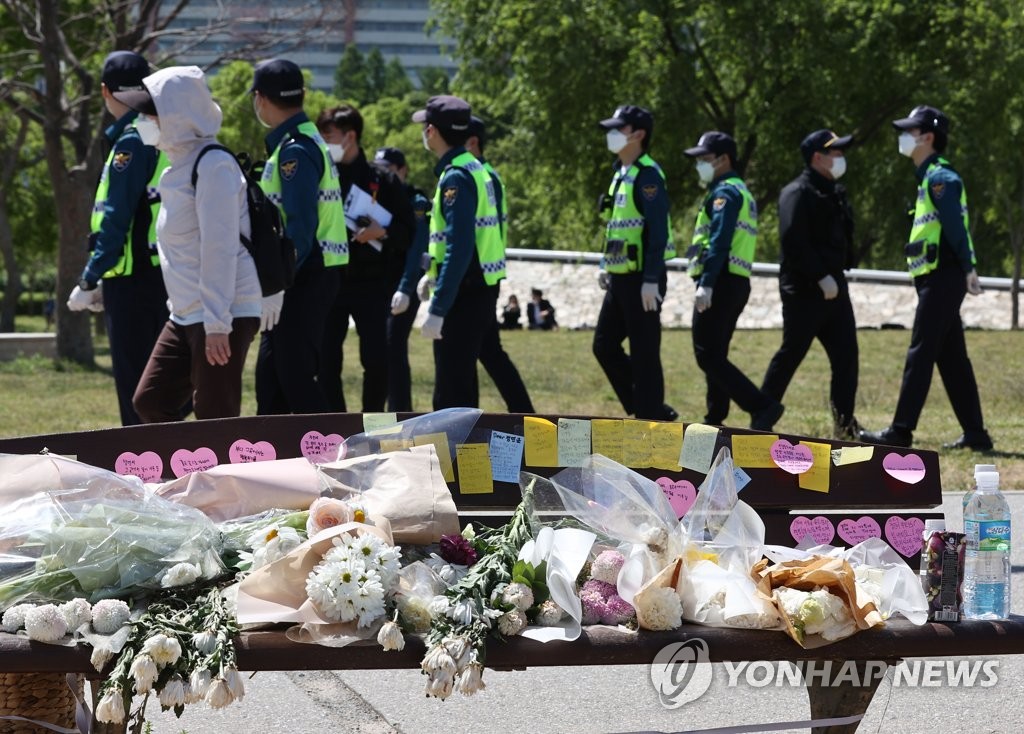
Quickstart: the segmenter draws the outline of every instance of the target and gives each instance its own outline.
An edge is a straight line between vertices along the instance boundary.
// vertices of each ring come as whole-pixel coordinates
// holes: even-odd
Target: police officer
[[[770,362],[761,390],[775,400],[781,401],[792,378],[815,338],[820,341],[829,359],[832,374],[830,392],[836,438],[858,440],[859,429],[853,416],[858,374],[858,350],[855,319],[843,270],[854,266],[852,245],[853,219],[844,187],[836,182],[846,170],[845,150],[853,140],[851,136],[840,137],[829,129],[810,133],[799,146],[807,168],[781,191],[779,202],[779,226],[781,249],[779,285],[782,304],[783,334],[781,346]]]
[[[406,255],[400,279],[392,296],[387,321],[388,381],[388,411],[413,411],[411,391],[411,372],[408,353],[408,338],[420,304],[416,291],[416,286],[424,271],[423,258],[427,253],[429,234],[429,214],[432,204],[427,194],[408,182],[409,169],[405,155],[400,148],[387,147],[376,150],[374,162],[385,167],[401,181],[415,217],[415,229],[411,243]]]
[[[899,132],[899,152],[914,161],[919,184],[909,244],[905,248],[909,270],[919,297],[897,405],[891,426],[880,431],[861,433],[861,441],[905,447],[909,447],[929,390],[933,369],[937,365],[955,414],[964,433],[945,448],[968,448],[981,451],[992,450],[993,443],[984,426],[977,384],[967,351],[959,309],[966,293],[980,295],[974,246],[971,238],[966,193],[961,178],[943,156],[948,140],[949,120],[940,110],[929,106],[917,106],[907,116],[892,123]]]
[[[497,314],[495,313],[494,322],[485,335],[480,354],[480,362],[495,384],[510,413],[533,413],[534,409],[526,387],[515,365],[501,344]],[[482,119],[474,115],[470,122],[470,134],[466,144],[466,149],[480,161],[493,182],[498,211],[503,248],[507,248],[508,241],[507,218],[507,202],[503,183],[497,172],[485,158],[483,153],[486,143],[486,128]]]
[[[392,294],[398,284],[415,228],[415,221],[411,205],[400,180],[383,166],[371,165],[360,145],[364,124],[360,111],[349,104],[321,111],[316,124],[337,167],[344,201],[349,201],[354,191],[382,207],[391,216],[386,226],[370,215],[357,216],[351,207],[347,207],[350,248],[348,265],[341,269],[339,290],[328,313],[319,378],[332,412],[347,412],[342,386],[343,352],[351,316],[358,330],[360,362],[363,368],[362,412],[379,412],[385,409],[388,391],[387,321]]]
[[[141,422],[132,405],[132,398],[156,340],[168,319],[167,295],[159,266],[155,225],[160,202],[157,186],[160,176],[169,163],[165,154],[143,143],[134,125],[138,113],[112,96],[114,92],[144,89],[142,80],[150,73],[148,62],[136,52],[116,51],[107,56],[102,72],[101,89],[106,108],[117,121],[104,132],[113,145],[105,163],[93,208],[90,239],[91,255],[68,302],[69,310],[104,310],[114,378],[122,425],[135,425]]]
[[[644,419],[675,420],[679,414],[664,402],[664,381],[660,355],[661,334],[660,309],[668,285],[664,261],[675,256],[664,173],[648,153],[653,131],[653,117],[647,109],[633,105],[617,107],[612,117],[598,123],[606,132],[606,146],[617,158],[607,194],[601,197],[599,208],[606,218],[606,240],[599,282],[606,292],[597,321],[593,342],[593,353],[607,376],[625,412]],[[630,351],[627,355],[621,344],[628,337]]]
[[[303,110],[304,79],[300,68],[289,60],[273,59],[257,64],[251,89],[256,117],[269,131],[264,142],[269,156],[259,185],[281,210],[286,234],[296,248],[296,272],[294,284],[284,292],[284,298],[277,327],[263,333],[256,365],[257,414],[304,413],[326,412],[330,409],[318,377],[322,353],[325,317],[338,289],[338,269],[349,261],[348,243],[338,174],[324,141]]]
[[[469,104],[457,97],[442,95],[429,98],[426,107],[413,114],[412,121],[423,125],[423,142],[439,159],[435,172],[439,179],[430,220],[430,268],[417,287],[422,290],[432,281],[434,285],[422,334],[434,340],[435,376],[433,408],[478,407],[479,398],[476,369],[484,337],[494,321],[500,280],[505,277],[505,259],[493,181],[482,165],[465,147],[469,132],[471,112]]]
[[[755,200],[735,170],[737,152],[735,140],[726,133],[711,130],[700,137],[697,145],[684,151],[686,155],[697,159],[696,169],[702,183],[708,186],[708,192],[698,212],[693,241],[688,251],[689,273],[697,285],[692,325],[692,336],[697,365],[705,372],[707,383],[705,423],[722,424],[728,416],[731,399],[751,415],[751,429],[769,431],[785,410],[780,402],[759,390],[728,358],[729,345],[738,319],[748,300],[757,233],[757,208]]]

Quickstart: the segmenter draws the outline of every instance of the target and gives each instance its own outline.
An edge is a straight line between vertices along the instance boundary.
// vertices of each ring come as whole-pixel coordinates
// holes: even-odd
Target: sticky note
[[[470,494],[493,493],[492,470],[489,452],[489,445],[484,443],[477,443],[473,444],[458,444],[455,449],[459,475],[459,489],[461,494]]]
[[[318,431],[312,430],[304,434],[300,440],[300,453],[312,463],[326,463],[336,461],[339,457],[339,449],[343,444],[344,438],[340,435],[335,433],[324,435]]]
[[[394,412],[384,412],[380,413],[363,413],[363,428],[366,433],[384,432],[385,433],[397,432],[402,429],[397,428],[397,418]],[[390,428],[394,429],[390,431],[381,430]]]
[[[742,468],[734,467],[734,477],[735,487],[737,492],[741,491],[751,480],[749,476]]]
[[[414,446],[415,444],[413,439],[380,439],[380,452],[385,453],[405,450]]]
[[[682,448],[680,452],[679,463],[682,467],[704,474],[708,472],[712,462],[719,433],[719,429],[713,426],[695,423],[685,426]]]
[[[452,464],[452,460],[449,446],[447,434],[443,433],[423,434],[414,438],[414,445],[419,446],[431,444],[434,445],[440,464],[443,477],[448,482],[453,482],[455,478]]]
[[[489,443],[489,451],[493,480],[505,482],[518,483],[522,462],[524,446],[524,438],[518,435],[493,431]]]
[[[160,456],[152,451],[145,451],[137,455],[132,452],[124,452],[115,459],[115,470],[117,474],[137,476],[145,482],[157,482],[162,478],[164,463]]]
[[[591,423],[592,435],[592,450],[594,454],[600,454],[618,463],[623,463],[622,449],[623,433],[623,421],[616,419],[592,419]]]
[[[565,467],[582,467],[584,460],[591,455],[591,425],[589,419],[578,419],[558,418],[557,442],[558,466]]]
[[[276,449],[270,442],[264,441],[251,442],[245,439],[238,439],[231,444],[228,454],[230,463],[248,463],[262,461],[271,461],[276,459]]]
[[[193,451],[186,449],[179,449],[172,454],[170,461],[170,466],[175,476],[179,478],[188,474],[206,470],[212,468],[218,464],[218,460],[214,451],[207,447],[201,447]]]
[[[545,419],[527,415],[524,419],[525,459],[526,467],[556,467],[558,459],[557,425]]]
[[[667,423],[657,422],[652,424],[651,441],[651,467],[678,472],[681,468],[678,461],[683,439],[683,425],[679,423]]]
[[[858,447],[843,447],[839,449],[835,449],[831,451],[831,456],[833,464],[837,466],[843,466],[872,460],[874,448],[873,446],[860,446]]]
[[[747,435],[732,435],[732,449],[734,465],[747,468],[776,468],[776,464],[771,455],[771,447],[778,439],[778,435],[763,435],[759,434]]]
[[[914,484],[924,479],[926,472],[926,467],[920,456],[913,454],[901,455],[892,451],[883,458],[883,468],[886,473],[904,483]]]
[[[829,492],[830,480],[830,457],[831,445],[807,441],[801,441],[798,445],[807,447],[811,452],[813,460],[811,467],[799,475],[798,484],[799,488],[825,493]]]
[[[646,468],[651,466],[652,458],[652,427],[654,423],[650,421],[628,419],[623,421],[623,459],[622,464],[631,468]]]

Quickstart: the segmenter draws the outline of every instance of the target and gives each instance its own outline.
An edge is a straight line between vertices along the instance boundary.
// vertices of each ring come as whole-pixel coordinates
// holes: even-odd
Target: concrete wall
[[[51,359],[56,357],[56,335],[52,333],[24,333],[16,332],[0,334],[0,361],[9,361],[21,356],[29,356],[40,355]]]

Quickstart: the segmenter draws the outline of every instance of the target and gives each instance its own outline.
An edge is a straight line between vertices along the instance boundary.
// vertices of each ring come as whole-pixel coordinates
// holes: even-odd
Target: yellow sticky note
[[[470,494],[493,493],[492,470],[488,444],[480,443],[476,444],[459,444],[455,447],[459,478],[459,489],[461,494]]]
[[[397,418],[395,413],[363,413],[363,424],[364,432],[369,434],[378,433],[393,433],[402,430],[397,425]]]
[[[435,433],[416,436],[414,440],[416,446],[426,445],[430,444],[434,445],[440,464],[443,477],[448,482],[453,482],[455,478],[454,473],[447,435],[446,433]]]
[[[686,425],[678,463],[683,467],[704,474],[708,472],[714,456],[714,451],[720,431],[717,427],[696,423]]]
[[[623,465],[632,468],[646,468],[651,466],[652,458],[652,427],[654,423],[650,421],[628,419],[623,421]]]
[[[681,468],[678,461],[682,445],[683,435],[683,425],[679,423],[652,423],[651,445],[652,453],[651,467],[671,471],[679,471]]]
[[[592,419],[591,423],[592,435],[592,450],[594,454],[600,454],[618,463],[623,463],[623,421],[618,419]]]
[[[555,424],[545,419],[527,415],[524,419],[525,457],[525,467],[557,467],[558,449],[557,428]]]
[[[737,434],[732,436],[732,448],[734,465],[747,468],[776,468],[777,466],[772,457],[770,451],[772,444],[779,439],[777,435],[741,435]]]
[[[835,449],[831,451],[831,456],[833,463],[837,466],[841,466],[869,461],[873,458],[874,446],[860,446],[858,447],[843,447],[839,449]]]
[[[383,453],[405,450],[414,446],[414,441],[411,439],[382,439],[380,442],[380,452]]]
[[[801,441],[800,444],[807,447],[811,450],[813,461],[812,467],[806,471],[798,475],[800,488],[825,493],[829,492],[830,476],[830,457],[831,445],[806,441]]]
[[[557,440],[558,466],[567,467],[582,467],[584,460],[591,455],[591,425],[589,419],[577,419],[559,418]]]

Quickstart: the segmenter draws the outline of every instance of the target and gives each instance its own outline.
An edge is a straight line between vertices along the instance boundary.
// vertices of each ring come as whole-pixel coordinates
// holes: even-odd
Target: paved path
[[[526,671],[484,673],[488,689],[470,699],[455,696],[443,702],[423,697],[423,677],[416,671],[355,671],[299,673],[260,673],[248,681],[245,701],[215,712],[203,706],[190,706],[180,720],[152,709],[153,734],[230,734],[247,732],[270,733],[443,734],[478,732],[489,734],[533,734],[659,731],[680,732],[705,728],[807,719],[807,697],[802,688],[727,688],[728,675],[724,665],[716,665],[715,679],[706,695],[674,712],[661,708],[644,666],[534,668]],[[1020,683],[1024,678],[1024,656],[999,657],[999,682],[991,688],[894,688],[890,679],[882,682],[859,731],[932,734],[936,731],[1024,732],[1024,700]],[[1014,577],[1013,610],[1024,612],[1024,543],[1018,543],[1013,550]],[[1010,493],[1014,527],[1024,528],[1024,493]],[[960,494],[944,495],[944,510],[949,518],[960,518]]]

